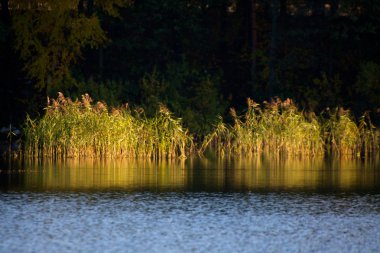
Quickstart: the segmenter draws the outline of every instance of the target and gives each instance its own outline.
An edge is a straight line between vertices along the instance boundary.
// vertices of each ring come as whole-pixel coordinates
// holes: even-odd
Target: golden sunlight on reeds
[[[129,190],[136,190],[153,189],[156,187],[159,189],[169,188],[172,190],[184,188],[185,181],[184,160],[179,160],[167,159],[158,161],[154,161],[145,159],[112,159],[107,160],[93,159],[70,159],[56,160],[46,159],[42,162],[29,160],[27,164],[28,169],[25,184],[30,186],[30,184],[42,189],[67,190],[99,190],[103,189],[112,190],[124,189]]]
[[[313,113],[307,113],[298,109],[290,99],[283,101],[276,99],[269,103],[265,102],[261,105],[248,98],[248,107],[246,113],[240,117],[235,110],[231,108],[231,115],[234,121],[233,125],[226,125],[220,117],[220,119],[213,132],[208,135],[203,142],[199,153],[203,153],[207,147],[212,146],[216,152],[222,156],[226,155],[247,155],[267,153],[266,154],[289,156],[322,156],[327,153],[340,156],[342,155],[357,156],[364,155],[366,156],[379,150],[379,133],[373,125],[368,115],[362,116],[358,124],[353,120],[348,110],[339,109],[328,111],[318,117]]]
[[[39,119],[27,118],[24,129],[25,139],[24,152],[27,157],[43,157],[66,158],[71,157],[102,158],[106,157],[119,158],[151,158],[155,159],[178,158],[184,158],[196,150],[192,135],[182,125],[181,119],[175,117],[164,105],[160,106],[155,116],[148,118],[141,109],[132,110],[126,105],[115,108],[108,108],[106,104],[101,102],[94,103],[88,94],[82,95],[81,100],[72,100],[59,93],[57,99],[49,99],[45,114]],[[232,155],[242,155],[248,157],[253,155],[268,154],[282,156],[294,156],[313,157],[329,155],[338,156],[350,156],[354,157],[367,156],[379,151],[379,133],[367,114],[363,115],[356,124],[349,111],[338,108],[334,110],[326,110],[319,117],[312,112],[300,111],[290,99],[283,101],[277,98],[270,102],[265,102],[261,105],[248,98],[248,107],[244,115],[239,115],[232,107],[230,111],[233,121],[232,125],[225,124],[220,116],[213,132],[205,137],[202,143],[198,143],[198,153],[202,155],[210,146],[219,156]]]
[[[283,157],[265,156],[239,157],[227,157],[218,159],[218,162],[212,161],[205,159],[198,160],[198,164],[189,166],[187,170],[187,181],[208,187],[214,190],[232,190],[243,191],[250,190],[254,191],[261,190],[267,190],[271,191],[282,190],[324,190],[332,188],[340,190],[365,189],[370,189],[377,186],[374,177],[379,164],[379,159],[370,159],[366,162],[354,158],[344,157],[329,159],[318,157],[311,159],[306,159],[298,157]]]
[[[369,159],[365,161],[346,157],[327,159],[320,157],[309,159],[294,157],[282,158],[270,156],[253,156],[249,158],[218,158],[210,160],[205,158],[173,159],[164,159],[156,161],[145,159],[66,159],[54,161],[50,159],[40,160],[28,160],[25,166],[26,168],[21,187],[32,188],[39,190],[78,190],[82,191],[101,190],[122,190],[133,191],[137,190],[172,191],[196,190],[205,191],[272,191],[280,190],[301,191],[313,191],[333,189],[347,191],[365,189],[372,189],[378,187],[374,177],[378,176],[377,169],[379,165],[379,159]]]
[[[164,159],[156,161],[145,159],[110,159],[106,160],[96,159],[66,159],[58,160],[46,159],[42,161],[38,159],[27,161],[24,180],[21,187],[32,188],[38,190],[116,190],[179,191],[195,189],[199,190],[226,191],[261,191],[291,190],[298,191],[334,189],[348,191],[354,189],[372,189],[379,180],[374,178],[378,176],[377,169],[379,160],[369,159],[367,162],[347,157],[345,158],[323,159],[319,157],[305,159],[296,157],[281,158],[270,156],[253,156],[249,158],[227,158],[218,158],[209,160],[204,158],[174,159]]]
[[[25,155],[31,157],[98,157],[163,158],[186,157],[193,149],[192,136],[182,127],[181,119],[175,118],[165,106],[161,105],[159,110],[153,118],[147,118],[141,109],[131,110],[127,105],[116,108],[108,108],[106,104],[101,102],[94,103],[88,94],[82,95],[82,99],[73,101],[59,92],[58,99],[48,99],[48,104],[45,115],[36,121],[27,116],[25,127]]]

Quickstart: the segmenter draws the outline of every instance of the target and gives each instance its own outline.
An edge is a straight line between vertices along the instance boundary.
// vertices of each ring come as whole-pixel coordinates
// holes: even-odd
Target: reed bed
[[[351,116],[349,111],[341,109],[330,111],[318,117],[313,113],[307,113],[298,109],[290,98],[283,101],[276,99],[270,102],[265,102],[261,105],[248,98],[248,107],[246,112],[243,116],[238,116],[235,110],[231,109],[231,114],[233,121],[233,125],[226,125],[220,117],[213,132],[206,136],[199,151],[202,154],[208,147],[213,146],[215,151],[222,155],[231,155],[235,154],[244,155],[248,155],[266,153],[289,156],[322,156],[326,154],[341,155],[349,155],[353,156],[368,155],[379,150],[379,134],[375,127],[371,122],[368,114],[362,116],[357,124]]]
[[[127,105],[116,108],[108,108],[106,104],[101,102],[94,103],[88,94],[82,95],[81,100],[72,100],[59,93],[57,99],[49,99],[45,114],[40,119],[34,120],[28,116],[24,127],[25,139],[25,155],[33,157],[117,157],[144,158],[167,158],[184,157],[193,151],[194,147],[191,135],[182,126],[180,118],[176,118],[165,106],[161,105],[159,110],[153,118],[147,118],[141,108],[133,111]]]
[[[177,157],[184,158],[195,151],[192,135],[182,127],[181,119],[175,117],[164,105],[160,105],[155,117],[146,117],[142,109],[131,110],[127,105],[119,107],[110,108],[104,103],[100,102],[94,103],[88,94],[82,95],[81,100],[72,100],[59,93],[57,99],[49,99],[45,114],[39,119],[31,119],[28,115],[24,129],[25,139],[24,148],[26,157],[88,157],[92,158],[107,157],[148,158],[160,159]],[[287,156],[322,156],[326,154],[357,156],[368,156],[379,151],[380,143],[380,134],[372,123],[368,113],[363,115],[356,123],[349,111],[341,108],[326,111],[317,117],[314,113],[300,111],[290,99],[283,100],[275,99],[270,102],[265,102],[261,105],[248,98],[246,112],[242,115],[238,115],[234,109],[229,110],[234,124],[226,124],[220,116],[214,130],[204,138],[203,142],[199,144],[198,153],[203,154],[210,146],[219,156],[232,155],[250,156],[254,154],[271,154]]]

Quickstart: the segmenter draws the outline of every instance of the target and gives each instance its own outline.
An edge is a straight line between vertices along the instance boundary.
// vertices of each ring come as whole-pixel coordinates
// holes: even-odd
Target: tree
[[[1,19],[3,23],[8,24],[10,21],[9,3],[9,0],[2,0],[0,1],[1,7]]]
[[[59,0],[61,1],[49,0],[42,1],[36,0],[31,1],[14,1],[13,4],[16,9],[13,19],[13,28],[15,35],[15,46],[21,57],[25,62],[25,69],[29,77],[36,81],[36,85],[41,89],[46,89],[47,93],[53,87],[65,80],[71,80],[72,76],[70,72],[70,68],[77,60],[81,58],[83,49],[88,47],[95,48],[105,44],[108,41],[105,33],[101,26],[99,15],[94,11],[95,7],[109,15],[117,15],[117,9],[125,4],[120,0],[113,0],[99,1],[89,0],[85,1],[81,0]]]
[[[271,25],[270,47],[269,52],[269,77],[267,89],[267,93],[268,97],[276,95],[275,93],[277,88],[276,86],[277,84],[276,69],[277,51],[278,29],[279,5],[279,0],[272,0],[271,5],[271,18],[272,16]]]
[[[256,90],[257,83],[256,85],[257,80],[256,75],[256,61],[257,55],[256,57],[257,49],[257,27],[256,8],[256,0],[250,0],[251,14],[251,63],[251,73],[252,91]]]

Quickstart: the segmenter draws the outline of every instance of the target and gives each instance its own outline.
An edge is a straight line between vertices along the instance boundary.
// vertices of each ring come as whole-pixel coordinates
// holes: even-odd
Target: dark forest
[[[245,112],[247,97],[259,102],[277,97],[283,99],[292,98],[301,109],[318,113],[329,108],[341,107],[350,109],[354,115],[360,116],[368,110],[372,113],[374,121],[378,121],[378,111],[380,107],[380,0],[274,0],[270,1],[250,0],[107,0],[103,1],[89,0],[28,0],[1,0],[0,43],[0,77],[1,126],[22,124],[27,113],[34,117],[43,114],[47,96],[55,97],[59,91],[69,97],[76,98],[85,93],[112,106],[128,103],[132,106],[142,107],[147,115],[155,113],[160,102],[164,104],[177,116],[183,118],[184,125],[196,134],[203,135],[210,131],[218,115],[226,116],[232,106],[239,112]]]

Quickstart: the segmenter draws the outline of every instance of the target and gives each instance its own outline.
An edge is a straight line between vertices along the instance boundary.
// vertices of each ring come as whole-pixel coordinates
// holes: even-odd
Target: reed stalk
[[[182,126],[181,119],[177,118],[165,107],[161,106],[155,117],[147,118],[141,109],[131,111],[128,105],[116,108],[108,108],[106,104],[101,102],[94,103],[88,94],[83,95],[81,100],[72,101],[60,92],[57,99],[49,99],[45,114],[39,120],[34,120],[27,116],[24,129],[25,137],[25,155],[35,157],[93,157],[108,157],[155,158],[159,159],[166,158],[186,157],[186,155],[192,152],[194,147],[191,135]]]
[[[110,108],[103,102],[94,103],[88,94],[82,95],[80,100],[72,100],[59,93],[57,99],[49,99],[44,115],[39,119],[32,119],[27,115],[24,129],[25,139],[24,148],[26,157],[89,157],[93,158],[108,157],[151,158],[157,159],[176,158],[184,158],[195,150],[192,136],[187,129],[183,128],[181,119],[174,116],[164,105],[160,105],[154,117],[147,118],[142,109],[131,110],[128,105]],[[368,156],[380,150],[379,133],[373,125],[368,113],[364,114],[356,123],[349,111],[341,108],[330,110],[318,117],[313,113],[300,111],[290,99],[283,100],[275,99],[270,102],[265,102],[261,105],[248,98],[246,112],[239,116],[233,107],[230,112],[233,121],[232,125],[226,124],[220,116],[214,130],[205,137],[198,150],[198,154],[203,154],[207,148],[212,147],[220,156],[231,155],[250,156],[254,154],[270,154],[286,156],[322,156],[326,154],[331,154],[341,156]]]
[[[261,105],[248,98],[247,103],[248,107],[244,115],[239,116],[233,108],[230,112],[233,120],[233,125],[229,126],[224,124],[222,119],[220,119],[213,132],[208,135],[203,142],[200,149],[201,154],[209,146],[217,146],[216,150],[220,155],[229,154],[249,155],[261,153],[291,156],[322,156],[326,154],[358,156],[359,155],[367,155],[379,150],[379,135],[369,118],[368,114],[362,117],[357,125],[353,119],[348,110],[338,109],[328,114],[327,117],[318,117],[313,113],[309,113],[299,110],[290,98],[283,101],[279,99],[275,99],[270,102],[265,102]]]

